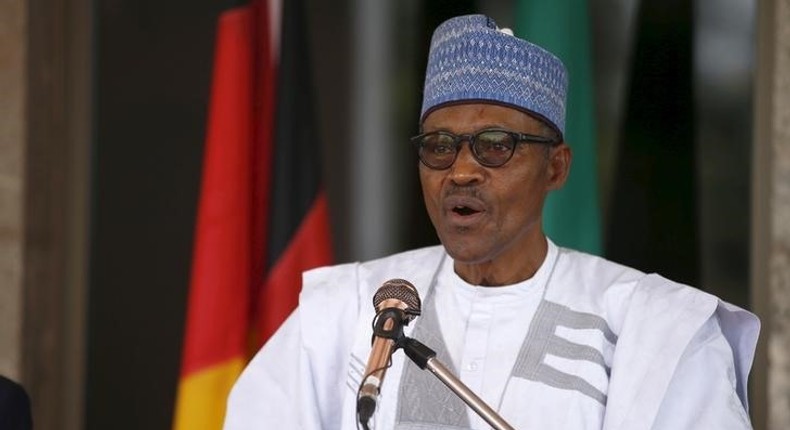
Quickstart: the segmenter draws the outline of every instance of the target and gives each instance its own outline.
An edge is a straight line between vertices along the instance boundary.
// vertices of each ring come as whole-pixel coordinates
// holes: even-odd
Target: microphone
[[[360,388],[358,392],[357,411],[359,421],[366,430],[369,420],[375,411],[379,392],[392,354],[399,346],[399,342],[403,337],[403,327],[421,313],[421,302],[416,288],[409,282],[402,279],[392,279],[387,281],[378,289],[373,298],[373,305],[377,313],[373,321],[374,331],[371,351]]]

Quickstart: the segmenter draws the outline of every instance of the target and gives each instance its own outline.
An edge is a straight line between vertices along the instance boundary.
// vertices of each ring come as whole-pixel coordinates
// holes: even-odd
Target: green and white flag
[[[602,254],[600,207],[598,195],[597,146],[593,93],[592,65],[590,51],[590,38],[587,0],[564,1],[520,0],[516,6],[516,35],[539,45],[557,55],[565,64],[568,70],[569,78],[565,139],[573,151],[573,160],[569,178],[563,189],[551,193],[544,209],[544,227],[548,236],[559,245],[569,247],[598,255]]]

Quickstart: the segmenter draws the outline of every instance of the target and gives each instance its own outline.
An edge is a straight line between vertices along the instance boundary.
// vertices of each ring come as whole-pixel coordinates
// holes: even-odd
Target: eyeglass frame
[[[420,134],[410,138],[410,142],[416,147],[418,157],[421,163],[427,167],[434,170],[447,170],[454,164],[460,152],[460,148],[464,141],[468,142],[471,154],[476,161],[484,167],[495,168],[501,167],[511,160],[518,144],[542,144],[552,146],[557,146],[563,141],[557,138],[553,138],[510,130],[497,128],[488,128],[472,133],[459,135],[443,130],[434,131]],[[514,143],[507,158],[500,164],[491,164],[484,161],[479,155],[475,149],[475,142],[479,135],[488,132],[498,132],[507,134],[513,139]],[[454,153],[452,160],[446,167],[436,167],[426,163],[422,156],[422,151],[424,147],[422,144],[423,139],[430,135],[444,135],[453,138],[452,146]]]

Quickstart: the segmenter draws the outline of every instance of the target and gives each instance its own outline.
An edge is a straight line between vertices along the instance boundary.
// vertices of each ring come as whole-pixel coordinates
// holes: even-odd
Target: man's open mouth
[[[455,213],[462,216],[466,216],[475,214],[479,212],[479,211],[466,206],[458,205],[460,206],[456,206],[451,210]]]

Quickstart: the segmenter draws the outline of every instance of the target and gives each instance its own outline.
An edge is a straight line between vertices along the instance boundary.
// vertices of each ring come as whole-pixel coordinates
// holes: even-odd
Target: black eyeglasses
[[[420,161],[426,166],[432,169],[441,170],[449,168],[455,161],[460,150],[460,146],[464,140],[469,141],[472,154],[479,164],[488,167],[500,167],[511,159],[518,143],[541,144],[555,145],[559,143],[558,139],[500,129],[485,129],[472,134],[457,135],[444,131],[438,131],[421,134],[410,139],[417,148]]]

